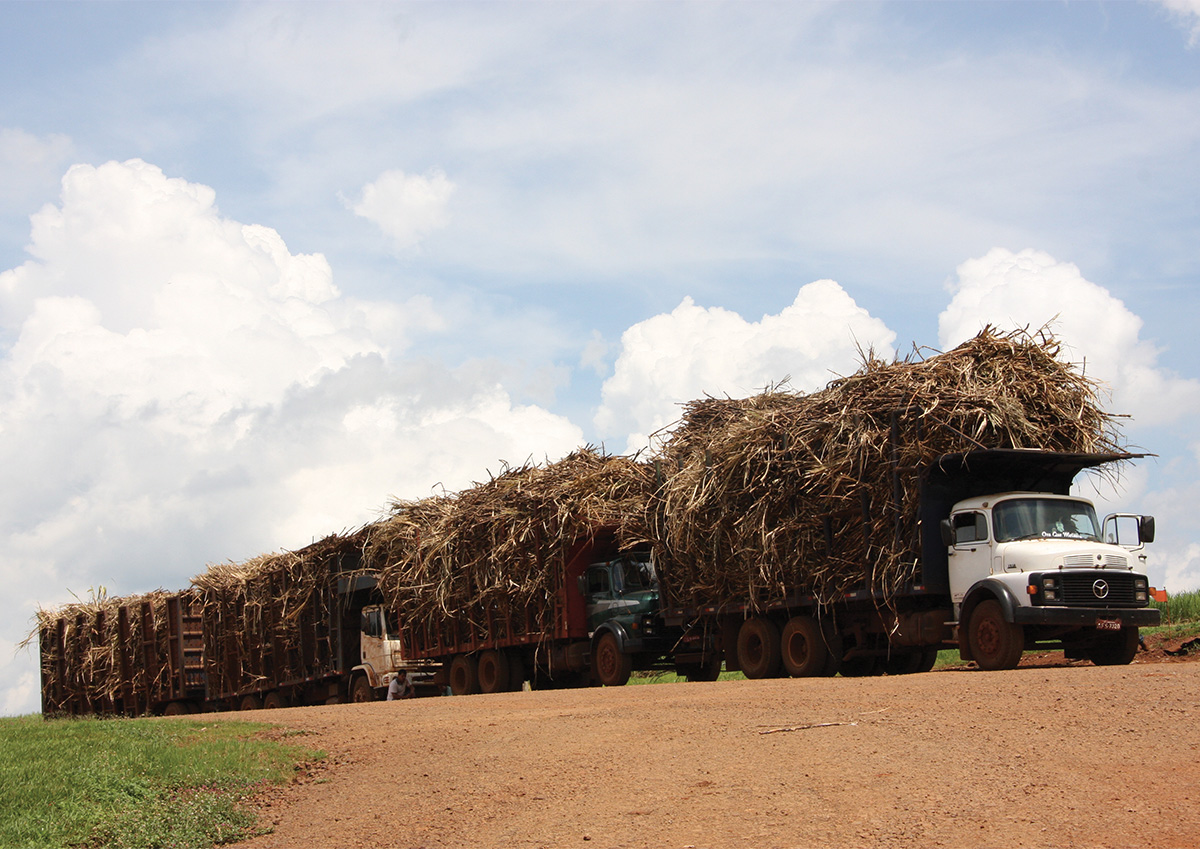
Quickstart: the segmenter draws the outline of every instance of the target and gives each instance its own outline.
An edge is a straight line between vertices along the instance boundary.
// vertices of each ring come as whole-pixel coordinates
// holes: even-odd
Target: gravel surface
[[[1027,658],[1028,665],[1006,673],[962,669],[893,677],[737,681],[534,692],[276,710],[268,718],[301,735],[292,739],[328,753],[327,759],[261,799],[262,825],[272,831],[243,845],[256,849],[299,846],[366,847],[1200,847],[1200,729],[1200,663],[1157,662],[1140,655],[1132,666],[1105,668]]]

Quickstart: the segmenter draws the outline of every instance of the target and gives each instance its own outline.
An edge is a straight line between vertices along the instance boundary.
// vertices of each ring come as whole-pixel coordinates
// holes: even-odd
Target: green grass
[[[45,721],[39,716],[0,719],[0,847],[208,847],[241,840],[256,833],[255,817],[243,804],[261,785],[289,780],[297,762],[323,756],[292,744],[256,736],[270,726],[241,722],[151,719],[68,719]]]
[[[635,671],[631,676],[628,684],[653,684],[686,682],[687,679],[672,672],[666,671]],[[718,677],[719,681],[732,680],[745,680],[744,673],[738,672],[722,671]]]

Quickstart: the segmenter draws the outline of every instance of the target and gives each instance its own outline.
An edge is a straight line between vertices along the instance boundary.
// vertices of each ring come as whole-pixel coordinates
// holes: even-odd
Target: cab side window
[[[379,608],[371,608],[362,610],[361,619],[361,631],[369,636],[376,637],[382,637],[383,631],[381,617]]]
[[[988,537],[987,523],[984,514],[975,512],[958,514],[954,518],[954,537],[955,545],[986,541]]]
[[[589,595],[606,595],[611,594],[610,576],[607,568],[594,568],[588,571],[588,591]]]

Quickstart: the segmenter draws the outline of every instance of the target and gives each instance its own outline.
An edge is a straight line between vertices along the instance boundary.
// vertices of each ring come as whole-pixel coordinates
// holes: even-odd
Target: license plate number
[[[1099,630],[1117,631],[1121,630],[1122,624],[1119,619],[1097,619],[1095,627]]]

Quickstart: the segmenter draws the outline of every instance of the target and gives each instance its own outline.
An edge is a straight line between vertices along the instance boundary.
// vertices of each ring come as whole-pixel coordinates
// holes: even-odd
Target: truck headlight
[[[1148,590],[1148,583],[1146,579],[1142,578],[1135,578],[1134,583],[1134,596],[1136,601],[1141,602],[1148,603],[1149,599]]]
[[[1050,576],[1043,576],[1041,584],[1042,594],[1044,601],[1057,601],[1059,596],[1058,581],[1056,577]]]

